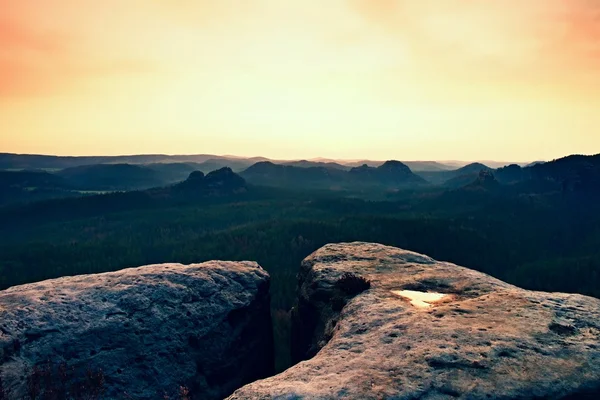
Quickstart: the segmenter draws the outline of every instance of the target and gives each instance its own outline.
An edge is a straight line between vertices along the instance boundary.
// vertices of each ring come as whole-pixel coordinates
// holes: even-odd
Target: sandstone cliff
[[[527,291],[505,283],[484,274],[407,251],[375,244],[351,243],[328,245],[311,255],[303,262],[299,278],[299,303],[295,313],[295,356],[304,358],[314,356],[278,375],[243,387],[231,396],[230,400],[259,399],[600,399],[600,300],[579,295]],[[348,271],[371,281],[371,288],[353,297],[340,292],[337,282]]]
[[[0,292],[0,381],[7,399],[47,398],[64,399],[67,393],[82,391],[90,398],[102,391],[100,398],[117,399],[148,399],[179,398],[180,385],[187,387],[195,399],[222,399],[244,384],[272,373],[272,342],[269,306],[269,275],[254,262],[214,262],[193,265],[167,264],[128,269],[110,273],[62,278],[16,287]]]

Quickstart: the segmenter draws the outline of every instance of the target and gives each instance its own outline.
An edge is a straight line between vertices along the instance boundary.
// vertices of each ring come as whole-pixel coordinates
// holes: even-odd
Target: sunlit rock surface
[[[110,273],[62,278],[16,287],[0,292],[0,377],[6,399],[29,399],[32,390],[40,392],[49,387],[45,382],[50,370],[52,390],[63,391],[86,385],[83,398],[92,398],[100,369],[104,380],[101,399],[180,399],[180,386],[188,387],[193,399],[222,399],[244,384],[272,374],[272,341],[269,308],[269,276],[255,262],[215,262],[191,265],[167,264],[128,269]],[[51,396],[37,398],[67,398],[60,392]],[[92,379],[86,377],[91,371]],[[48,368],[48,359],[53,367]]]
[[[481,273],[400,249],[369,243],[329,244],[308,257],[303,263],[299,278],[299,306],[296,311],[294,325],[296,356],[315,356],[274,377],[253,383],[237,391],[229,399],[586,399],[600,399],[600,300],[579,295],[526,291]],[[371,288],[351,299],[339,313],[339,299],[335,294],[335,283],[346,271],[371,279]]]
[[[421,308],[431,308],[437,303],[444,298],[448,299],[451,297],[448,295],[439,293],[431,292],[427,292],[408,290],[392,290],[391,293],[402,298],[408,299],[413,306]]]

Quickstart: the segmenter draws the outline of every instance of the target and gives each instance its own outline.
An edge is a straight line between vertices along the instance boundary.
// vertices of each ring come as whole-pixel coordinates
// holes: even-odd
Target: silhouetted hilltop
[[[519,182],[528,179],[528,169],[520,166],[516,164],[513,164],[497,169],[496,172],[497,179],[503,183],[507,183],[507,184]]]
[[[258,185],[274,186],[294,188],[312,188],[333,189],[337,188],[350,190],[357,189],[361,190],[373,186],[398,187],[426,183],[423,179],[414,174],[406,165],[398,161],[389,161],[376,168],[365,165],[345,171],[338,168],[314,167],[302,167],[287,165],[275,164],[271,162],[262,162],[255,164],[240,174],[251,183]]]
[[[524,167],[531,167],[539,164],[543,164],[547,161],[535,161],[533,162],[528,164]],[[512,163],[511,165],[513,165]]]
[[[399,161],[394,160],[386,161],[386,162],[377,168],[378,173],[382,176],[391,177],[389,178],[395,179],[399,177],[407,177],[412,179],[416,177],[408,166],[403,163]],[[417,177],[420,182],[421,178]]]
[[[541,164],[536,164],[530,167],[533,176],[537,178],[548,178],[556,180],[573,178],[588,174],[598,173],[598,169],[600,168],[600,154],[591,156],[579,155],[572,155]]]
[[[457,175],[464,175],[472,173],[478,173],[481,171],[492,171],[492,168],[489,167],[481,163],[472,163],[465,166],[454,171],[453,172]]]
[[[471,183],[465,187],[466,189],[477,190],[477,189],[482,190],[493,190],[497,189],[500,185],[491,171],[485,170],[481,170],[478,175],[475,181]]]
[[[399,161],[394,160],[390,160],[377,167],[370,167],[365,164],[359,167],[352,168],[348,173],[356,180],[367,181],[371,183],[387,185],[399,185],[418,184],[425,183],[425,180],[413,173],[408,166]]]
[[[206,187],[212,190],[221,190],[229,192],[234,192],[239,190],[245,188],[246,184],[245,180],[239,175],[233,172],[231,168],[226,167],[209,173],[205,176],[204,180]]]
[[[516,165],[511,165],[497,170],[496,173],[500,182],[514,185],[519,191],[524,192],[530,191],[537,192],[541,190],[546,191],[553,190],[565,192],[580,192],[593,193],[600,192],[600,155],[589,156],[577,155],[573,155],[544,163],[539,163],[523,168]]]
[[[227,167],[211,172],[206,175],[200,171],[193,171],[186,180],[172,187],[173,192],[179,194],[199,195],[203,196],[228,195],[242,192],[246,190],[246,182],[242,177],[232,171],[231,168]]]
[[[409,167],[413,172],[420,171],[418,172],[427,171],[444,171],[457,169],[454,165],[446,164],[440,162],[434,161],[402,161],[402,163]],[[382,161],[366,160],[361,160],[359,161],[343,162],[339,161],[344,165],[350,167],[360,167],[366,164],[371,167],[377,167],[382,165],[386,162]]]
[[[367,178],[374,178],[376,174],[377,169],[376,167],[372,167],[366,164],[357,167],[353,167],[349,172],[349,174],[356,177]]]
[[[320,167],[301,167],[286,165],[276,164],[266,161],[257,163],[245,170],[240,174],[249,182],[258,185],[286,187],[304,187],[308,186],[319,187],[327,187],[331,185],[339,184],[343,180],[344,172],[339,170]]]
[[[481,163],[472,163],[457,169],[445,171],[423,171],[418,173],[419,176],[431,183],[438,185],[443,185],[449,187],[459,187],[473,181],[482,170],[487,171],[491,171],[493,169]]]

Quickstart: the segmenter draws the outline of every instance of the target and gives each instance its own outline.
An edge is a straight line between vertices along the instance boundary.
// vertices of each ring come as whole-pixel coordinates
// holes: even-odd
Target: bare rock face
[[[482,399],[600,399],[600,300],[580,295],[526,291],[481,273],[401,249],[366,243],[328,244],[303,261],[299,281],[299,302],[295,315],[294,328],[297,357],[313,357],[276,376],[250,384],[236,391],[229,399]],[[348,272],[372,281],[370,288],[352,297],[340,290],[339,279]]]
[[[103,274],[68,277],[15,287],[0,292],[0,380],[5,399],[64,399],[68,398],[131,399],[159,399],[168,398],[221,399],[242,385],[272,373],[272,342],[269,306],[269,275],[255,263],[214,261],[195,265],[168,264],[147,266]]]

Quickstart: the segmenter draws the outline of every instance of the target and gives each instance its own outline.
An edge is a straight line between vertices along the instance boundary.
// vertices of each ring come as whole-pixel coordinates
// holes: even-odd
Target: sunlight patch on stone
[[[394,295],[404,298],[409,299],[411,304],[416,307],[421,308],[428,308],[432,307],[432,303],[440,300],[447,295],[439,293],[424,292],[408,290],[393,290],[390,292]]]

